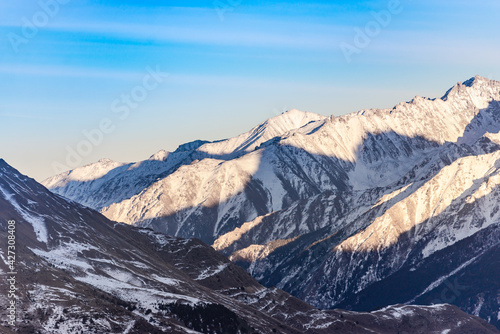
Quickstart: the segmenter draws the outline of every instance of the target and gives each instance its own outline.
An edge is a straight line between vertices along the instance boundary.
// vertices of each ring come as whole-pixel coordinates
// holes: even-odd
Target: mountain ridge
[[[388,109],[368,109],[342,116],[313,120],[264,141],[263,136],[252,142],[252,130],[259,134],[259,125],[243,135],[255,146],[229,145],[237,151],[226,151],[227,142],[204,143],[190,151],[178,152],[178,159],[170,155],[161,164],[170,168],[151,167],[151,174],[110,176],[106,184],[140,184],[130,195],[108,198],[111,187],[99,185],[89,191],[85,184],[75,183],[69,188],[62,184],[68,180],[60,177],[61,187],[48,184],[54,192],[93,207],[115,220],[152,228],[157,231],[178,236],[200,238],[241,265],[267,285],[275,285],[319,307],[334,307],[338,305],[355,309],[364,302],[354,296],[371,290],[376,282],[406,272],[407,277],[414,277],[407,270],[408,261],[420,262],[422,268],[434,267],[434,259],[443,256],[454,260],[455,268],[449,268],[449,272],[432,271],[446,276],[470,260],[466,255],[450,253],[455,244],[477,245],[486,230],[493,234],[499,222],[494,213],[490,218],[480,209],[481,201],[472,201],[476,185],[482,178],[490,180],[489,189],[495,189],[498,180],[487,172],[496,168],[497,153],[500,149],[500,82],[477,76],[454,86],[441,97],[433,99],[418,97]],[[500,321],[492,311],[495,307],[494,289],[486,295],[474,294],[455,298],[455,304],[470,312],[476,309],[469,305],[483,298],[483,304],[476,313],[500,327]],[[398,238],[393,234],[377,234],[377,227],[383,219],[395,222],[381,228],[401,229],[404,238]],[[366,240],[372,240],[371,252],[381,257],[378,261],[362,252],[355,261],[357,252],[349,252],[368,246]],[[409,290],[415,297],[427,289],[415,280],[415,287]],[[490,269],[481,255],[477,260],[488,280]],[[478,228],[463,224],[460,219],[479,219]],[[352,267],[351,274],[342,274],[336,262]],[[407,249],[408,258],[398,255],[394,248]],[[435,188],[450,199],[432,196]],[[390,236],[395,243],[380,247]],[[99,200],[100,196],[106,201],[86,203],[89,198]],[[402,293],[395,302],[407,302]],[[433,244],[447,240],[442,249]],[[463,238],[454,238],[454,233],[466,233]],[[462,211],[462,204],[470,205],[470,211]],[[452,222],[463,229],[447,228]],[[491,190],[490,198],[495,201],[496,192]],[[423,226],[416,217],[425,216]],[[409,207],[401,214],[403,203]],[[455,211],[446,210],[451,205],[456,207]],[[239,136],[234,143],[244,143]],[[386,263],[397,263],[393,268]],[[419,229],[426,225],[427,232]],[[428,249],[420,245],[427,242]]]

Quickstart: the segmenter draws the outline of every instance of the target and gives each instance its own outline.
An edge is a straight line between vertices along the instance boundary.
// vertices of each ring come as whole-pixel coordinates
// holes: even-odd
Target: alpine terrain
[[[1,291],[10,291],[0,297],[2,326],[1,333],[333,333],[398,333],[402,331],[464,333],[498,333],[495,328],[482,319],[464,313],[455,306],[444,304],[428,306],[395,305],[369,313],[361,313],[338,310],[321,311],[276,288],[265,288],[242,269],[199,240],[171,237],[146,229],[113,222],[93,210],[55,195],[33,180],[21,174],[0,158],[0,236],[2,240],[0,270],[5,278],[0,283]],[[6,242],[11,239],[14,234],[15,243]]]
[[[109,219],[179,237],[198,238],[243,267],[263,285],[277,287],[318,308],[325,309],[340,308],[365,312],[397,304],[439,305],[449,303],[500,328],[500,83],[477,76],[454,86],[440,98],[418,97],[389,109],[365,110],[339,117],[326,117],[306,112],[291,110],[268,120],[240,136],[215,142],[197,141],[182,145],[173,152],[160,151],[147,160],[135,163],[118,163],[107,159],[51,177],[42,183],[52,192],[99,211]],[[145,231],[116,226],[125,231]]]

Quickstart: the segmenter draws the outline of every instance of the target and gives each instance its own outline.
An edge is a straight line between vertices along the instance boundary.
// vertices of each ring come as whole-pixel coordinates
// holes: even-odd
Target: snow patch
[[[176,286],[180,284],[180,281],[176,279],[166,277],[162,277],[155,274],[153,274],[152,277],[155,280],[164,284],[171,286]]]
[[[229,263],[225,263],[215,267],[210,267],[201,272],[195,280],[202,280],[215,275],[221,272],[228,267]]]
[[[31,224],[36,235],[37,240],[44,243],[48,243],[48,235],[44,219],[38,216],[33,215],[22,208],[14,199],[14,195],[9,193],[0,186],[0,191],[6,200],[10,202],[15,209],[23,218],[27,222]]]
[[[80,255],[82,251],[87,251],[92,249],[96,250],[99,249],[89,244],[73,243],[67,243],[49,251],[45,251],[38,249],[34,248],[30,248],[35,254],[43,258],[58,268],[65,269],[73,271],[81,270],[86,271],[94,268],[89,264],[90,263],[81,260],[82,256]]]
[[[165,292],[163,291],[150,288],[145,288],[134,286],[128,283],[113,279],[114,278],[105,277],[88,272],[86,276],[76,277],[74,278],[80,281],[93,286],[101,290],[114,295],[123,300],[137,303],[142,307],[146,309],[155,309],[159,302],[167,303],[171,303],[182,300],[192,305],[200,303],[200,299],[189,296]]]

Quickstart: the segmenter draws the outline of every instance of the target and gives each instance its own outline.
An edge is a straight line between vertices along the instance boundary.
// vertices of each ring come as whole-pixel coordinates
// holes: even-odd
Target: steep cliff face
[[[294,110],[267,121],[239,137],[212,143],[199,142],[156,160],[116,167],[103,176],[86,178],[84,168],[56,176],[44,182],[52,191],[98,209],[109,218],[178,236],[198,237],[243,266],[265,284],[277,286],[319,307],[344,307],[362,310],[388,305],[374,290],[383,282],[392,282],[399,275],[415,283],[397,293],[390,303],[404,303],[412,300],[431,303],[451,279],[468,276],[473,267],[482,273],[475,284],[484,288],[461,291],[452,301],[463,309],[482,316],[499,326],[500,320],[494,310],[499,289],[486,258],[491,255],[498,262],[495,237],[499,222],[496,209],[496,174],[500,124],[500,83],[477,76],[453,87],[442,98],[432,99],[418,97],[389,109],[365,110],[344,116],[327,118]],[[457,253],[459,246],[471,250]],[[363,294],[376,294],[375,300]],[[148,163],[158,164],[147,170]],[[449,264],[438,266],[439,260]]]

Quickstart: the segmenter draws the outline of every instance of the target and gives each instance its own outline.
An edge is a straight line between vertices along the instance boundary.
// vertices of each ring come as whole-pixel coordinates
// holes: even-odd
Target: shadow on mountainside
[[[469,313],[477,313],[498,327],[500,319],[491,318],[500,307],[497,299],[499,288],[499,245],[500,235],[498,222],[423,259],[422,252],[429,240],[424,238],[415,243],[413,237],[421,232],[422,226],[429,226],[426,237],[438,226],[453,226],[456,222],[448,216],[448,209],[399,235],[396,244],[371,252],[330,251],[344,240],[368,227],[374,219],[383,215],[391,206],[375,206],[380,198],[415,181],[431,179],[444,167],[462,157],[499,150],[499,145],[482,136],[487,132],[494,133],[500,132],[500,107],[498,101],[492,101],[488,108],[480,110],[472,120],[456,143],[439,144],[421,137],[406,137],[393,132],[368,134],[358,149],[357,160],[373,166],[381,161],[391,161],[387,166],[380,166],[381,172],[391,174],[391,166],[400,165],[424,152],[439,155],[438,162],[423,174],[418,174],[418,166],[425,167],[431,157],[427,156],[399,175],[397,181],[380,190],[377,196],[367,197],[366,207],[377,207],[332,233],[331,226],[310,225],[315,229],[307,233],[297,230],[293,236],[298,238],[275,250],[264,260],[268,269],[257,276],[266,286],[275,285],[306,301],[323,308],[340,307],[356,310],[369,310],[397,303],[406,303],[413,299],[418,303],[428,304],[438,301],[455,304]],[[216,236],[229,232],[258,216],[271,213],[273,195],[262,181],[251,177],[242,191],[225,201],[208,206],[199,205],[157,218],[141,220],[137,224],[151,227],[157,231],[184,237],[195,237],[211,244]],[[273,139],[259,146],[264,154],[277,158],[273,168],[286,193],[282,207],[286,208],[295,202],[329,191],[337,192],[338,196],[353,191],[349,183],[349,173],[354,170],[356,164],[334,157],[310,153],[294,146],[280,145],[279,141]],[[464,199],[459,197],[448,208],[456,208],[456,219],[469,214],[475,204],[464,203]],[[409,187],[395,198],[396,202],[408,197],[418,189]],[[204,159],[189,155],[183,165]],[[255,174],[268,171],[262,163]],[[484,197],[484,201],[495,198],[493,192]],[[371,283],[361,288],[360,283],[371,279]],[[225,161],[223,157],[205,157]],[[162,180],[148,180],[150,185]],[[364,220],[367,224],[359,225],[359,220]],[[235,200],[245,198],[243,204]],[[443,282],[435,281],[444,276]],[[286,280],[292,272],[294,276]]]
[[[288,145],[281,145],[275,138],[258,147],[264,156],[274,159],[273,172],[285,191],[282,207],[276,208],[272,204],[273,197],[267,184],[251,176],[241,192],[236,193],[226,201],[207,204],[203,203],[168,214],[150,219],[141,219],[137,224],[150,227],[157,231],[183,237],[197,237],[210,244],[219,236],[231,231],[254,218],[287,208],[293,203],[327,192],[335,192],[340,196],[353,192],[349,178],[354,170],[356,164],[334,157],[310,153],[300,148]],[[492,101],[489,107],[479,111],[456,143],[446,143],[442,145],[419,136],[413,138],[399,135],[394,132],[368,134],[358,149],[357,161],[378,169],[374,175],[397,176],[396,181],[383,187],[362,190],[367,193],[376,192],[376,196],[367,195],[365,205],[372,208],[380,198],[415,181],[431,179],[445,166],[462,157],[499,150],[499,145],[482,136],[486,133],[484,129],[494,132],[500,131],[500,109],[497,101]],[[400,200],[412,194],[418,187],[410,188],[397,195],[396,199]],[[269,172],[269,165],[261,164],[255,174]],[[372,220],[386,212],[382,206]],[[301,231],[286,237],[296,237],[305,232]],[[408,169],[401,171],[400,167],[408,163]],[[165,206],[169,205],[170,201],[166,199]],[[312,224],[316,228],[325,227],[316,225]],[[197,185],[193,183],[191,189]]]
[[[272,201],[276,200],[265,182],[251,176],[241,191],[233,194],[227,201],[203,203],[176,211],[170,210],[167,214],[151,219],[141,219],[135,224],[151,227],[160,232],[183,237],[197,237],[210,244],[219,236],[230,231],[257,217],[288,208],[293,203],[333,191],[339,196],[346,196],[353,191],[349,178],[354,170],[356,163],[329,156],[310,153],[303,149],[288,145],[280,145],[279,136],[264,143],[256,149],[275,160],[275,165],[271,166],[276,174],[276,180],[286,192],[281,207],[277,207]],[[390,179],[397,175],[397,181],[384,187],[365,189],[366,193],[364,205],[371,207],[383,196],[414,181],[419,170],[432,160],[428,153],[439,154],[439,162],[419,179],[429,179],[443,167],[450,164],[459,157],[477,154],[477,150],[473,150],[469,145],[477,141],[476,146],[484,152],[498,149],[498,145],[482,137],[486,131],[495,132],[500,131],[499,106],[498,101],[492,101],[489,107],[478,112],[456,143],[446,143],[442,145],[418,136],[413,138],[400,135],[394,132],[378,133],[369,133],[357,150],[357,160],[379,170],[374,175],[384,176]],[[132,164],[115,168],[107,173],[108,177],[103,184],[101,179],[83,182],[69,181],[75,183],[88,184],[89,199],[93,200],[96,194],[92,193],[92,189],[99,188],[114,196],[123,193],[123,200],[139,194],[151,186],[173,174],[181,167],[196,163],[205,159],[217,159],[223,162],[235,159],[234,155],[215,156],[195,150],[205,142],[200,142],[195,145],[173,153],[178,155],[169,158],[165,161],[145,161],[139,164]],[[143,179],[126,178],[132,165],[133,169],[142,168],[152,170]],[[425,156],[419,161],[413,161],[414,167],[402,172],[397,168],[418,156]],[[173,189],[164,201],[166,206],[172,205],[173,200],[181,189]],[[401,199],[412,194],[415,189],[407,189],[396,196]],[[298,230],[287,237],[296,237],[309,231]],[[255,174],[264,173],[270,167],[261,165]],[[311,229],[320,229],[326,225],[309,223]],[[188,191],[195,192],[199,184],[193,183]],[[380,211],[373,219],[385,211],[382,207]],[[173,166],[165,168],[166,163]],[[108,216],[116,220],[116,216]],[[242,200],[243,204],[235,202]]]
[[[500,304],[497,298],[500,288],[500,235],[499,203],[491,209],[492,216],[484,214],[484,206],[497,202],[500,191],[500,184],[486,195],[466,204],[461,196],[454,200],[445,211],[422,222],[398,236],[397,241],[388,247],[359,251],[338,250],[334,248],[347,238],[343,230],[314,243],[322,235],[316,231],[302,236],[278,249],[255,265],[267,269],[258,273],[263,284],[269,286],[275,285],[319,308],[339,308],[357,311],[369,311],[390,305],[406,303],[426,305],[447,303],[456,305],[468,313],[480,316],[500,329],[500,320],[496,317]],[[461,235],[460,231],[472,231],[470,235],[425,257],[426,250],[436,238],[455,238]],[[471,188],[477,189],[483,178],[477,180]],[[320,232],[328,233],[327,227]],[[500,168],[497,160],[496,171]]]

